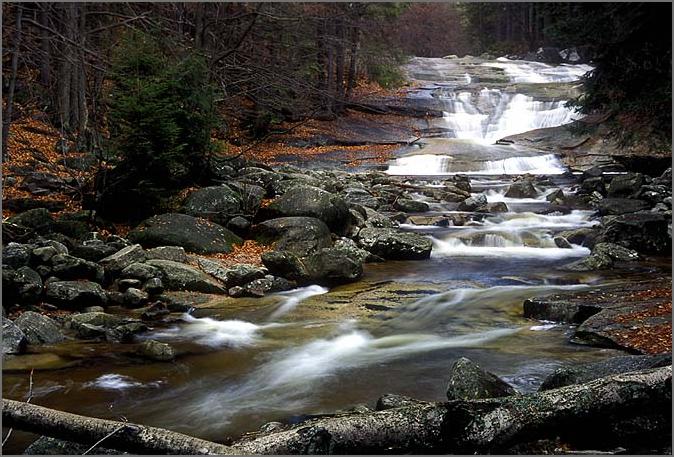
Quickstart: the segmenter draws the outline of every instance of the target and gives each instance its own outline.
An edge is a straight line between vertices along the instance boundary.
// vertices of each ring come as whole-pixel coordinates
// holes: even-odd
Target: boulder
[[[316,187],[300,185],[293,187],[270,204],[264,211],[272,217],[294,217],[303,216],[316,218],[322,221],[334,232],[340,235],[346,234],[351,224],[351,220],[348,206],[344,200],[340,197]]]
[[[45,293],[46,301],[57,306],[67,308],[81,309],[90,306],[99,306],[105,304],[106,300],[106,295],[104,290],[99,284],[88,281],[54,281],[45,285]]]
[[[460,203],[457,209],[460,211],[467,211],[469,212],[476,211],[478,208],[486,206],[488,202],[486,196],[483,194],[477,194],[466,199]]]
[[[289,251],[273,251],[263,253],[261,257],[262,262],[271,274],[280,276],[300,283],[304,283],[309,279],[309,274],[307,269],[300,257]],[[229,292],[232,296],[232,289],[237,289],[234,286]]]
[[[145,358],[156,361],[172,361],[175,357],[175,351],[169,344],[160,342],[155,340],[145,340],[140,346],[138,352],[139,355]]]
[[[104,278],[104,268],[99,264],[92,262],[66,254],[58,254],[51,258],[52,270],[53,275],[63,280],[67,280],[86,279],[101,283]]]
[[[377,197],[373,196],[370,192],[365,189],[359,188],[347,188],[344,192],[344,200],[349,204],[354,204],[369,208],[376,209],[381,205],[381,201]]]
[[[221,294],[226,293],[226,289],[209,276],[191,266],[176,262],[165,260],[148,260],[148,264],[157,268],[161,271],[162,277],[161,277],[164,287],[169,290],[183,290],[206,293]]]
[[[669,221],[664,214],[649,212],[637,212],[617,216],[605,217],[603,223],[603,227],[599,234],[598,241],[610,242],[618,244],[641,253],[654,254],[671,254],[671,237],[668,232]]]
[[[147,259],[164,260],[168,260],[176,262],[185,263],[188,261],[186,252],[184,248],[179,246],[160,246],[146,250]]]
[[[153,277],[149,279],[145,282],[143,286],[143,290],[151,296],[161,295],[164,291],[164,287],[162,282],[160,278]]]
[[[234,190],[226,185],[221,185],[197,189],[189,194],[183,203],[183,212],[192,216],[207,219],[219,224],[223,225],[234,216],[241,213],[243,204],[243,199],[239,192]]]
[[[613,243],[601,242],[603,243],[597,243],[592,250],[593,255],[601,255],[606,256],[616,261],[634,261],[639,259],[639,254],[635,251]]]
[[[83,455],[91,446],[88,444],[85,445],[74,442],[57,439],[45,436],[41,436],[37,440],[33,442],[24,450],[23,455]],[[125,455],[128,453],[97,446],[90,451],[90,455]]]
[[[602,177],[595,177],[589,178],[584,180],[581,185],[581,191],[586,194],[590,194],[597,191],[600,195],[604,195],[606,192],[605,186]]]
[[[42,293],[43,285],[42,279],[38,273],[29,267],[21,267],[16,270],[12,270],[4,268],[2,272],[2,284],[3,300],[7,303],[17,303],[21,305],[29,305],[37,302]]]
[[[123,299],[124,303],[127,307],[133,308],[137,308],[142,306],[149,300],[149,296],[148,292],[139,289],[134,287],[130,287],[125,290]]]
[[[359,247],[356,242],[349,238],[342,238],[335,241],[333,248],[343,252],[351,258],[358,261],[359,263],[363,263],[369,261],[379,261],[384,260],[375,256],[369,252]]]
[[[535,198],[538,196],[538,192],[532,183],[528,180],[521,180],[517,181],[510,185],[505,194],[505,197],[512,198]]]
[[[25,335],[28,343],[32,345],[47,344],[55,344],[64,340],[64,336],[58,324],[53,319],[38,313],[30,311],[24,312],[14,321],[16,325]]]
[[[258,211],[261,205],[262,201],[266,194],[266,190],[262,186],[236,181],[230,181],[226,183],[238,196],[241,201],[241,211],[243,214],[252,216]]]
[[[672,361],[672,354],[664,354],[660,355],[632,355],[617,357],[613,357],[602,361],[583,364],[575,364],[556,369],[554,372],[546,377],[538,390],[543,391],[563,387],[568,385],[586,383],[600,378],[617,374],[666,366],[671,365]]]
[[[44,234],[53,230],[55,220],[46,208],[37,208],[35,209],[29,210],[11,217],[7,221],[10,223],[18,225],[32,230],[40,234]]]
[[[449,400],[476,400],[480,399],[504,397],[517,394],[514,388],[493,374],[484,370],[469,359],[462,357],[455,362],[451,369],[446,393]]]
[[[642,200],[623,198],[605,198],[595,203],[600,215],[617,215],[642,211],[647,209],[651,206],[646,202]]]
[[[392,220],[380,213],[370,208],[364,207],[365,215],[365,226],[373,228],[394,228],[396,225]]]
[[[158,268],[148,264],[144,263],[136,262],[128,266],[121,271],[120,277],[125,278],[131,279],[135,279],[141,281],[146,281],[152,278],[161,276],[161,272]]]
[[[50,263],[51,258],[58,254],[57,249],[52,246],[45,246],[33,249],[31,257],[31,263],[37,265]]]
[[[564,192],[560,189],[556,189],[546,195],[546,201],[553,203],[563,203],[565,198]]]
[[[239,264],[225,270],[222,280],[225,284],[227,288],[243,285],[257,279],[264,278],[267,273],[267,269],[251,265],[243,264]]]
[[[508,212],[509,210],[505,202],[493,202],[492,203],[488,203],[475,209],[476,212],[491,213],[495,213]]]
[[[11,242],[2,248],[2,265],[10,268],[17,269],[24,266],[28,266],[31,260],[32,252],[35,247],[34,245],[23,244]]]
[[[557,235],[562,238],[573,244],[584,246],[592,248],[594,246],[596,237],[598,236],[598,231],[594,228],[590,228],[584,227],[576,229],[559,232]]]
[[[421,201],[414,200],[401,198],[402,199],[396,199],[393,204],[393,207],[398,210],[407,213],[418,213],[425,212],[429,211],[429,207],[428,203]]]
[[[110,256],[119,251],[119,248],[114,245],[108,244],[101,240],[87,240],[73,247],[72,251],[72,255],[76,256],[89,261],[97,262],[104,258]]]
[[[560,269],[566,271],[583,272],[601,270],[607,269],[613,267],[613,260],[609,257],[600,253],[594,254],[594,253],[584,258],[567,264],[560,267]]]
[[[254,227],[254,234],[257,239],[264,243],[269,243],[274,242],[277,250],[289,251],[300,256],[304,256],[323,248],[331,246],[332,242],[330,231],[326,224],[319,219],[308,217],[285,217],[281,218],[273,219],[261,223]]]
[[[384,259],[397,260],[419,260],[429,258],[432,250],[432,244],[431,240],[422,235],[408,232],[402,232],[394,229],[386,228],[363,228],[358,235],[358,242],[360,246],[371,253]]]
[[[116,276],[127,267],[133,263],[144,262],[147,258],[147,256],[141,245],[135,244],[124,248],[111,255],[100,260],[99,264],[104,267],[106,273],[112,276]]]
[[[611,197],[627,197],[636,195],[640,188],[644,183],[644,176],[639,173],[628,173],[620,175],[615,175],[608,186],[607,191],[607,195]]]
[[[266,196],[271,197],[275,196],[279,190],[279,184],[283,177],[278,173],[258,167],[246,167],[239,170],[239,174],[238,181],[247,184],[252,184],[260,187],[265,190]]]
[[[197,218],[184,214],[168,213],[148,218],[128,234],[130,240],[147,248],[162,246],[180,246],[191,252],[202,254],[227,253],[231,251],[234,244],[240,244],[244,241],[239,237],[224,227],[201,218]]]
[[[358,255],[348,250],[333,247],[329,248],[325,248],[303,259],[303,263],[307,271],[310,281],[317,284],[330,286],[352,282],[358,280],[363,275],[362,261]]]
[[[2,346],[3,354],[18,354],[24,352],[27,344],[27,339],[21,330],[10,320],[3,316],[2,321]]]
[[[402,407],[419,405],[428,404],[426,402],[409,397],[401,395],[393,394],[383,394],[377,401],[375,409],[376,411],[380,411]]]
[[[251,226],[251,222],[247,219],[243,217],[239,216],[235,216],[227,222],[226,227],[237,235],[242,236],[246,235]]]

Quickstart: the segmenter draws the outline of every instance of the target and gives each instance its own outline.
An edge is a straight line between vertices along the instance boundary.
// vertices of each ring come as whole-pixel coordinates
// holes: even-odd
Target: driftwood
[[[671,366],[601,378],[581,385],[573,385],[530,395],[519,395],[495,399],[420,404],[370,413],[352,414],[319,419],[303,423],[290,429],[235,443],[230,447],[155,428],[79,416],[10,400],[3,400],[3,420],[7,426],[68,440],[91,443],[101,439],[121,425],[125,425],[125,430],[112,435],[105,442],[105,446],[133,452],[176,453],[268,454],[381,453],[482,453],[503,451],[517,444],[564,435],[582,434],[599,421],[617,422],[642,414],[657,413],[671,405]]]

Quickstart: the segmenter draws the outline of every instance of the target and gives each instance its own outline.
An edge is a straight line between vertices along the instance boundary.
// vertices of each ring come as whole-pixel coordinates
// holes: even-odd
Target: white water
[[[593,67],[583,64],[574,65],[564,64],[557,66],[550,65],[538,62],[522,61],[512,61],[502,57],[497,59],[497,62],[488,62],[481,64],[484,66],[500,68],[509,76],[511,82],[518,83],[538,83],[569,82],[578,81],[586,73],[592,70]]]
[[[276,295],[282,298],[276,310],[270,315],[270,319],[276,319],[286,314],[296,308],[299,303],[310,297],[327,293],[330,289],[316,285],[311,285],[309,286],[300,288],[289,291],[279,293]]]
[[[485,244],[475,245],[471,241],[458,238],[440,239],[432,238],[433,246],[432,257],[500,257],[509,259],[516,258],[525,258],[548,259],[553,260],[587,256],[590,252],[589,248],[574,245],[572,248],[557,248],[551,238],[541,238],[541,246],[527,246],[499,235],[485,237]]]
[[[536,156],[518,156],[497,160],[476,161],[472,162],[472,169],[465,169],[465,162],[455,166],[456,162],[450,155],[418,154],[398,158],[393,165],[389,166],[387,173],[393,175],[416,176],[465,174],[478,175],[518,175],[527,173],[531,174],[554,175],[563,174],[566,170],[560,160],[554,154],[548,154]]]
[[[132,388],[147,387],[158,387],[162,383],[158,381],[152,383],[144,384],[128,376],[117,374],[106,374],[100,376],[93,381],[84,384],[83,388],[95,388],[109,390],[124,390]]]

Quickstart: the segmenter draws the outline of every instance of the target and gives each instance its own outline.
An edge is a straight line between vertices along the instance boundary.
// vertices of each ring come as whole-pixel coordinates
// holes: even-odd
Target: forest
[[[2,188],[3,454],[334,454],[427,453],[460,454],[671,453],[671,40],[671,3],[594,2],[286,2],[2,2]]]

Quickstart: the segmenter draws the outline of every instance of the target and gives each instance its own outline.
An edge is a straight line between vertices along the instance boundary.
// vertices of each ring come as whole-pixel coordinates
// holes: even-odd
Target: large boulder
[[[358,242],[360,246],[371,253],[384,259],[397,260],[419,260],[429,258],[432,250],[432,244],[431,240],[420,234],[399,231],[395,229],[387,228],[366,228],[361,229],[358,235]]]
[[[36,246],[33,245],[11,242],[2,248],[2,264],[7,267],[16,269],[30,264],[32,252]]]
[[[533,198],[537,197],[538,193],[535,187],[530,181],[526,180],[520,180],[522,181],[517,181],[510,185],[508,189],[505,194],[505,197],[514,198]]]
[[[275,219],[268,220],[257,225],[254,229],[254,233],[257,239],[265,243],[274,242],[277,250],[288,251],[300,256],[304,256],[323,248],[329,247],[332,243],[330,231],[326,224],[318,219],[310,217],[284,217]]]
[[[475,211],[487,205],[487,197],[483,194],[477,194],[466,199],[460,203],[457,209],[460,211],[466,211],[470,212]]]
[[[517,393],[514,388],[493,374],[484,370],[469,359],[463,357],[455,362],[450,371],[450,375],[446,393],[449,400],[472,400],[510,396]]]
[[[203,271],[224,283],[227,289],[237,286],[242,286],[254,280],[264,278],[267,273],[267,269],[258,266],[245,264],[238,264],[228,268],[215,261],[203,258],[198,258],[198,265]]]
[[[429,206],[426,202],[403,198],[394,200],[393,207],[398,210],[407,213],[417,213],[426,212],[429,210]]]
[[[53,319],[38,313],[31,311],[26,311],[19,316],[15,321],[16,326],[24,333],[29,344],[33,345],[44,344],[54,344],[63,341],[64,337],[58,324]]]
[[[186,263],[188,260],[187,255],[183,247],[175,246],[161,246],[146,250],[147,258],[150,259],[165,260],[169,260],[182,263]]]
[[[148,218],[129,233],[128,238],[133,242],[138,243],[147,248],[167,245],[180,246],[191,252],[203,254],[222,253],[227,253],[231,251],[233,245],[243,243],[242,239],[227,229],[219,225],[200,218],[196,218],[185,214],[168,213]]]
[[[640,188],[644,182],[644,176],[639,173],[628,173],[621,175],[615,175],[608,186],[607,191],[607,195],[611,197],[627,197],[636,195]]]
[[[112,255],[119,251],[119,248],[115,245],[107,243],[101,240],[87,240],[73,247],[71,254],[77,257],[90,261],[97,262],[104,258]]]
[[[642,211],[649,208],[649,204],[642,200],[623,198],[604,198],[595,203],[600,215],[617,215]]]
[[[35,209],[29,210],[9,218],[7,222],[31,229],[38,233],[48,233],[53,229],[54,223],[54,219],[46,208],[37,208]]]
[[[207,219],[222,225],[226,224],[228,220],[242,212],[243,206],[243,196],[238,192],[226,185],[221,185],[198,189],[190,193],[183,203],[183,211],[187,214],[196,217]]]
[[[138,354],[143,357],[151,360],[165,362],[172,361],[175,357],[175,350],[169,344],[160,342],[155,340],[146,340],[139,346]]]
[[[373,196],[370,192],[365,189],[361,188],[347,188],[344,192],[344,198],[346,202],[350,204],[354,204],[369,208],[376,209],[381,206],[381,201],[377,197]]]
[[[169,290],[183,290],[206,293],[221,294],[226,294],[226,289],[209,276],[195,268],[185,264],[166,260],[148,260],[148,264],[160,270],[162,275],[161,279],[165,288]]]
[[[2,319],[2,346],[3,354],[16,354],[24,352],[27,344],[27,340],[25,336],[18,326],[17,326],[10,320],[4,317]]]
[[[131,264],[143,262],[147,259],[147,255],[140,245],[136,244],[121,249],[114,254],[104,258],[99,261],[99,264],[104,267],[106,272],[113,276],[117,275]]]
[[[667,254],[671,252],[671,237],[668,233],[668,220],[663,214],[648,212],[637,212],[616,216],[604,217],[603,226],[597,241],[611,242],[618,244],[641,253],[654,254]]]
[[[22,267],[15,270],[4,268],[2,272],[2,285],[3,299],[6,304],[11,303],[17,303],[23,305],[33,304],[38,301],[43,289],[43,283],[39,274],[29,267]]]
[[[352,282],[358,280],[363,274],[362,260],[358,256],[347,250],[333,247],[331,248],[324,248],[302,260],[308,274],[310,282],[328,286]]]
[[[87,279],[97,282],[102,282],[104,277],[104,268],[99,264],[66,254],[59,254],[51,257],[52,271],[53,275],[63,280]]]
[[[334,232],[341,235],[346,234],[351,224],[351,219],[347,203],[340,197],[316,187],[300,185],[290,189],[265,208],[265,212],[273,217],[289,217],[300,216],[313,217],[322,221]]]
[[[619,357],[613,357],[602,361],[583,364],[575,364],[556,369],[554,372],[546,377],[540,387],[540,391],[548,390],[563,387],[568,385],[585,383],[600,378],[617,374],[671,365],[672,361],[672,354],[662,354],[660,355],[631,355]]]
[[[106,294],[102,287],[96,283],[88,281],[55,281],[47,284],[45,288],[45,293],[46,301],[57,306],[67,308],[82,309],[91,306],[99,306],[105,304],[106,300]]]
[[[263,253],[261,257],[262,262],[271,274],[283,277],[300,283],[304,283],[308,281],[309,275],[308,271],[301,258],[293,253],[288,251],[272,251]]]

